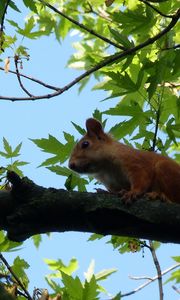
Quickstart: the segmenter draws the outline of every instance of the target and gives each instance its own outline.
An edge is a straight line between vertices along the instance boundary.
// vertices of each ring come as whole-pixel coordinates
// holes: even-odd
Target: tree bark
[[[6,230],[10,239],[16,241],[23,241],[33,235],[48,232],[56,232],[73,231],[90,232],[105,235],[113,235],[134,237],[144,239],[157,240],[163,242],[167,242],[180,243],[180,205],[172,203],[165,203],[158,200],[154,201],[150,201],[145,197],[134,202],[127,206],[118,196],[106,193],[70,192],[61,189],[45,188],[37,185],[27,178],[20,179],[14,172],[9,172],[8,177],[12,185],[12,191],[0,191],[0,229]]]

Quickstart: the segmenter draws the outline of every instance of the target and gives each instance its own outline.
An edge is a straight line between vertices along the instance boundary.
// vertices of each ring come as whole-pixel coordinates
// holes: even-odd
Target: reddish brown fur
[[[76,145],[71,155],[69,162],[69,167],[79,173],[91,174],[98,180],[105,185],[110,192],[121,193],[126,201],[130,201],[146,193],[151,199],[159,198],[163,200],[180,203],[180,165],[171,159],[153,152],[141,151],[130,147],[116,141],[104,132],[100,123],[94,119],[88,119],[86,122],[87,133]],[[90,144],[84,146],[84,142]]]

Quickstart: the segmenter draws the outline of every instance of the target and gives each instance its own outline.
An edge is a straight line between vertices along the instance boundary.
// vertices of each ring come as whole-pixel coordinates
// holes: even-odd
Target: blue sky
[[[23,168],[24,174],[29,177],[37,183],[46,187],[52,186],[58,188],[63,188],[64,179],[52,173],[44,168],[36,168],[46,157],[28,138],[36,138],[47,137],[49,133],[62,140],[64,131],[74,134],[78,137],[71,123],[71,121],[83,126],[86,119],[92,115],[93,111],[97,108],[103,110],[117,103],[117,98],[108,102],[100,102],[107,95],[103,92],[95,91],[91,91],[94,82],[93,78],[84,91],[79,95],[77,85],[67,92],[56,98],[49,99],[32,102],[20,102],[0,101],[0,108],[1,132],[0,142],[2,151],[2,138],[4,135],[13,147],[22,141],[23,143],[21,159],[32,163]],[[130,291],[144,282],[142,281],[135,281],[128,278],[129,275],[136,276],[155,276],[156,272],[150,255],[146,249],[144,259],[141,253],[129,254],[121,255],[105,242],[107,238],[100,241],[90,242],[86,242],[90,234],[82,233],[53,233],[50,238],[43,236],[43,242],[37,251],[33,245],[31,239],[25,242],[22,249],[18,252],[9,254],[4,256],[11,262],[17,254],[27,260],[31,266],[30,270],[28,271],[31,281],[30,287],[31,291],[35,287],[43,288],[47,286],[43,276],[48,273],[48,268],[43,262],[43,258],[62,259],[66,265],[73,256],[78,259],[80,267],[77,274],[83,279],[83,273],[86,271],[91,260],[95,259],[96,266],[95,271],[98,272],[103,269],[110,268],[117,268],[119,271],[111,276],[104,285],[111,294],[118,293],[121,289],[122,293]],[[57,43],[54,37],[42,38],[36,41],[23,40],[23,45],[29,47],[30,61],[24,63],[24,68],[21,72],[51,84],[62,86],[78,76],[79,72],[65,68],[66,63],[71,53],[73,53],[72,43],[77,38],[69,36],[65,41],[60,44]],[[16,96],[20,94],[20,89],[15,76],[0,71],[0,94]],[[170,256],[179,256],[179,246],[171,244],[161,246],[157,253],[163,271],[174,263]],[[134,300],[144,299],[149,300],[158,299],[158,290],[157,281],[140,292],[128,298]],[[176,294],[172,289],[171,283],[164,286],[165,299],[169,299],[174,300],[178,298]],[[27,88],[35,94],[47,93],[29,81],[24,81]],[[12,12],[8,17],[13,17],[21,23],[24,20],[22,15]],[[3,59],[7,56],[12,56],[14,52],[4,53],[1,58]],[[107,125],[111,125],[115,119],[110,118]],[[0,165],[3,165],[4,161],[0,159]],[[101,299],[108,299],[107,295]],[[4,66],[1,62],[0,66]],[[13,70],[13,63],[11,67]]]

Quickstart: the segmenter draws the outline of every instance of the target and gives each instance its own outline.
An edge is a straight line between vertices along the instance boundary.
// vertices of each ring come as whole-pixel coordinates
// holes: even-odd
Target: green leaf
[[[149,98],[150,100],[153,96],[156,90],[158,84],[158,80],[156,75],[149,77],[148,81],[150,84],[148,88],[147,87],[148,96],[149,94]]]
[[[17,145],[13,152],[13,156],[15,157],[21,154],[19,153],[22,146],[22,141],[21,143]]]
[[[0,252],[11,252],[20,250],[19,246],[23,244],[21,243],[10,241],[5,235],[4,238],[1,232],[1,239],[0,248]]]
[[[140,118],[143,114],[143,112],[141,108],[137,102],[131,102],[131,105],[125,104],[127,103],[122,103],[120,102],[117,106],[106,111],[104,111],[104,114],[110,115],[123,116],[138,116]]]
[[[35,143],[38,147],[42,149],[42,151],[47,153],[56,154],[50,159],[46,160],[39,166],[46,166],[49,164],[53,164],[59,162],[63,163],[65,161],[69,158],[70,154],[75,143],[74,138],[74,137],[69,134],[65,133],[64,134],[65,138],[67,142],[67,143],[63,145],[60,141],[58,141],[54,136],[50,135],[49,135],[48,139],[43,138],[41,139],[31,139],[31,141]]]
[[[173,256],[173,258],[172,256],[173,260],[177,262],[178,263],[180,263],[180,256]]]
[[[159,247],[160,249],[161,243],[157,241],[153,241],[153,247],[156,251]]]
[[[36,13],[37,13],[37,11],[36,4],[34,0],[23,0],[25,6],[27,7],[32,11]]]
[[[106,119],[104,122],[102,119],[102,112],[101,112],[97,109],[95,109],[93,113],[93,118],[94,118],[100,121],[104,129],[106,123]]]
[[[94,259],[92,259],[88,267],[88,268],[87,272],[84,272],[85,279],[89,282],[94,274],[95,263]]]
[[[41,163],[39,167],[44,167],[42,166],[48,167],[46,166],[54,165],[60,162],[61,162],[61,161],[58,155],[52,157],[47,159]]]
[[[5,138],[4,136],[3,138],[3,142],[4,148],[8,156],[11,157],[12,155],[12,148],[8,142]]]
[[[51,270],[56,271],[62,272],[68,274],[66,275],[70,275],[77,270],[79,266],[78,265],[78,261],[74,258],[72,258],[67,266],[63,263],[63,261],[59,259],[60,260],[44,259],[44,262],[48,265]],[[61,275],[62,274],[58,273],[58,277],[61,277]]]
[[[7,19],[8,23],[17,28],[18,29],[20,29],[19,25],[17,24],[19,23],[14,22],[16,21],[10,20]]]
[[[11,0],[9,4],[10,7],[14,10],[18,12],[21,12],[14,2],[14,1]]]
[[[173,121],[174,123],[174,118],[170,118],[167,123],[166,126],[166,131],[170,139],[176,144],[177,144],[175,134],[173,130],[175,125],[172,125]],[[180,128],[180,126],[177,126],[177,130],[179,130]]]
[[[128,252],[132,252],[133,250],[131,246],[132,245],[134,245],[135,252],[140,251],[141,249],[141,245],[144,243],[140,240],[135,238],[124,237],[112,236],[109,242],[108,243],[112,244],[113,248],[118,250],[121,254]]]
[[[97,239],[99,239],[97,240],[101,239],[105,237],[103,235],[94,233],[93,235],[92,233],[88,239],[88,241],[93,241]]]
[[[133,53],[132,55],[128,55],[126,59],[126,60],[122,66],[121,71],[122,72],[123,72],[129,67],[133,60],[134,56]]]
[[[32,235],[33,242],[36,248],[38,249],[41,242],[42,242],[42,238],[41,234],[37,234],[33,236]]]
[[[164,282],[167,283],[171,281],[173,281],[177,284],[180,283],[180,269],[178,270],[177,270],[171,273],[171,274],[170,278],[166,281]]]
[[[136,84],[133,81],[130,76],[127,72],[124,72],[124,75],[120,74],[119,72],[115,73],[111,72],[106,74],[111,77],[111,78],[117,85],[118,86],[122,88],[122,92],[119,94],[123,94],[122,95],[127,93],[131,93],[137,90]]]
[[[73,122],[71,122],[75,128],[81,135],[85,135],[86,131],[86,130],[81,127]]]
[[[71,299],[82,300],[83,298],[83,288],[82,284],[80,280],[77,276],[74,278],[73,278],[65,273],[62,272],[62,280],[66,289],[67,289],[67,292],[70,298]]]
[[[83,192],[86,191],[86,186],[88,183],[89,182],[85,179],[80,177],[74,173],[71,173],[68,177],[65,183],[65,186],[68,191],[72,191],[73,190],[77,187],[77,188],[79,192]]]
[[[4,0],[2,1],[0,1],[0,20],[1,20],[5,9],[6,3],[6,1]]]
[[[131,135],[134,131],[139,125],[139,117],[136,116],[136,117],[131,118],[131,119],[120,123],[111,128],[110,132],[115,138],[119,140],[119,139],[123,138],[127,135]]]
[[[97,281],[105,280],[106,279],[112,274],[118,271],[117,269],[113,268],[111,269],[109,269],[103,270],[99,272],[95,275]]]
[[[127,47],[127,49],[132,47],[135,45],[131,42],[130,42],[126,35],[120,33],[120,32],[109,27],[109,29],[115,40],[125,47],[126,49]]]
[[[0,155],[6,158],[9,158],[9,154],[8,156],[5,152],[0,151]]]
[[[28,263],[23,259],[22,259],[18,256],[14,259],[13,266],[11,267],[14,272],[21,281],[25,286],[26,287],[28,286],[29,280],[25,272],[25,270],[29,268],[30,267]]]
[[[0,150],[0,155],[8,159],[8,158],[12,158],[16,157],[20,155],[19,151],[20,151],[22,144],[23,143],[18,144],[14,150],[12,150],[12,148],[8,141],[7,142],[6,138],[3,138],[3,144],[5,152],[1,151]]]
[[[5,238],[5,235],[2,229],[0,232],[0,245],[4,242]]]
[[[45,279],[48,284],[55,293],[55,294],[60,293],[61,295],[62,289],[59,284],[58,284],[48,276],[46,276]],[[63,297],[64,299],[64,294]]]
[[[89,281],[86,280],[84,286],[83,292],[83,296],[82,299],[85,300],[96,300],[100,298],[97,298],[98,293],[99,295],[98,288],[98,287],[95,276],[94,275],[90,278],[92,279]]]
[[[121,293],[119,293],[114,297],[113,296],[112,300],[121,300]]]
[[[58,175],[64,176],[68,176],[67,177],[72,174],[72,171],[66,167],[62,167],[57,165],[55,166],[47,167],[47,169],[48,169],[53,172],[54,172]]]

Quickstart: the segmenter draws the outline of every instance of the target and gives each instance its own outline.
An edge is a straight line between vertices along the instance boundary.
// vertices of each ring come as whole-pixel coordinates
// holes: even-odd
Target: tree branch
[[[16,71],[17,78],[20,86],[22,89],[28,96],[33,97],[34,97],[24,86],[21,80],[21,77],[19,73],[18,65],[19,59],[18,55],[15,55],[14,60]]]
[[[56,8],[50,4],[43,0],[38,0],[47,7],[48,7],[55,12],[71,22],[72,23],[80,28],[102,40],[108,43],[108,44],[113,46],[122,50],[126,50],[127,49],[123,46],[118,44],[103,36],[79,22],[75,20],[61,11]]]
[[[114,235],[136,237],[145,239],[158,240],[164,242],[169,242],[180,243],[179,229],[180,223],[180,204],[164,203],[157,201],[150,201],[146,198],[141,199],[128,206],[121,201],[120,197],[106,193],[102,193],[72,192],[50,188],[44,188],[35,184],[27,178],[20,179],[14,172],[9,172],[8,177],[13,185],[12,191],[0,192],[0,229],[6,230],[10,239],[17,241],[22,241],[36,234],[48,232],[80,231],[83,232],[93,232],[105,235]]]
[[[1,253],[0,254],[0,260],[2,260],[2,262],[3,262],[10,273],[14,278],[16,281],[16,282],[21,288],[27,296],[27,299],[29,300],[33,300],[26,288],[25,288],[23,284],[16,275],[10,266],[7,261]]]
[[[154,37],[150,38],[144,42],[134,47],[122,52],[119,52],[106,58],[84,73],[76,78],[71,82],[65,86],[60,89],[60,90],[55,92],[51,94],[47,94],[34,97],[12,97],[0,96],[1,101],[2,100],[21,101],[33,100],[48,99],[55,97],[63,93],[68,90],[83,79],[88,76],[99,70],[105,66],[106,66],[115,62],[120,59],[124,58],[129,55],[136,53],[139,50],[149,45],[154,43],[157,40],[163,36],[173,28],[178,21],[180,16],[180,8],[173,17],[169,25],[156,35]]]
[[[144,0],[138,0],[141,2],[145,4],[151,8],[155,11],[162,16],[166,18],[173,18],[173,15],[167,15],[162,12],[150,3],[148,1]]]
[[[154,277],[149,279],[143,284],[138,287],[132,291],[121,295],[121,298],[132,295],[141,290],[151,283],[158,279],[158,275],[154,276]],[[178,263],[174,265],[167,269],[162,272],[162,276],[173,270],[178,267],[180,267],[180,263]],[[137,277],[131,277],[131,278],[136,280],[139,278]]]
[[[19,76],[27,79],[36,83],[45,87],[46,88],[58,91],[62,89],[61,88],[54,86],[51,85],[44,82],[40,80],[29,76],[21,73],[19,71]],[[17,75],[17,72],[15,71],[10,70],[7,72],[15,75]],[[6,71],[5,70],[3,67],[0,67],[1,72],[2,71]]]
[[[161,269],[156,253],[155,249],[153,245],[152,241],[149,241],[150,249],[152,255],[153,261],[157,271],[157,275],[159,290],[159,299],[162,300],[163,300],[164,296],[163,290],[162,279],[162,274]]]

